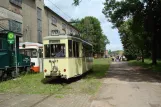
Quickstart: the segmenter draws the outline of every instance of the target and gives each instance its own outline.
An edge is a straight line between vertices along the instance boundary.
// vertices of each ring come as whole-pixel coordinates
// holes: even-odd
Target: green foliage
[[[139,29],[136,33],[136,29],[133,29],[133,28],[135,25],[134,20],[128,19],[130,20],[125,21],[119,28],[120,37],[124,47],[125,53],[125,55],[132,55],[134,57],[138,56],[142,56],[143,58],[144,54],[144,50],[146,45],[145,43],[146,39],[144,36],[146,34],[142,33],[145,31],[141,30],[139,32]],[[139,24],[138,27],[140,27]]]
[[[123,55],[124,53],[124,51],[122,50],[116,50],[118,51],[113,51],[108,54],[111,54],[112,56]]]
[[[107,44],[109,44],[109,40],[106,38],[108,37],[103,34],[101,26],[99,20],[96,18],[91,16],[87,16],[89,17],[86,17],[80,20],[78,18],[76,21],[72,20],[74,22],[79,22],[72,25],[76,26],[75,27],[79,29],[81,33],[81,37],[85,40],[89,42],[93,45],[93,52],[96,53],[103,53],[105,49]]]
[[[73,0],[73,5],[78,6],[82,0]]]
[[[161,32],[161,6],[161,1],[159,0],[142,0],[144,1],[136,0],[124,0],[120,1],[112,0],[106,0],[104,4],[104,7],[103,12],[106,17],[109,21],[113,23],[113,28],[117,28],[119,30],[120,36],[125,52],[126,55],[134,57],[139,56],[143,56],[141,57],[148,56],[148,57],[152,56],[153,62],[153,64],[156,64],[157,52],[157,47],[161,47],[161,39],[158,38],[158,34],[159,36]]]
[[[158,65],[155,66],[151,64],[151,61],[153,60],[149,59],[145,59],[145,63],[140,62],[142,61],[131,60],[128,62],[130,65],[135,66],[140,66],[144,68],[148,69],[155,72],[160,72],[161,74],[161,61],[158,61]]]

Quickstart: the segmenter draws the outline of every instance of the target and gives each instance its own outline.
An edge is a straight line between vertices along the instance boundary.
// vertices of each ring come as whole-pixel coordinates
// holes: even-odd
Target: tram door
[[[43,52],[42,48],[39,48],[39,52],[38,50],[39,54],[39,59],[38,57],[39,60],[40,72],[43,72]]]

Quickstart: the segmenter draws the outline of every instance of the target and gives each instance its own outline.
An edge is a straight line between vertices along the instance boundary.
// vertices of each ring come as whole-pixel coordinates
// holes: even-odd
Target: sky
[[[76,6],[72,5],[73,1],[74,0],[45,0],[45,5],[46,5],[52,9],[55,12],[62,17],[68,21],[70,21],[70,19],[77,19],[77,18],[81,19],[87,16],[93,16],[97,18],[98,18],[101,23],[101,26],[104,34],[106,35],[110,42],[110,45],[107,45],[106,48],[107,50],[111,49],[112,51],[119,50],[123,50],[121,41],[119,36],[118,31],[117,29],[112,29],[112,24],[109,22],[107,20],[102,12],[103,6],[104,8],[103,2],[106,0],[82,0],[82,1],[79,6]]]

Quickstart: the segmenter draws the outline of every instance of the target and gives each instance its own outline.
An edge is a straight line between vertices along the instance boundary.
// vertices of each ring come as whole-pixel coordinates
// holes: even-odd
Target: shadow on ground
[[[127,62],[116,62],[112,63],[108,73],[107,76],[107,78],[112,78],[117,79],[121,81],[134,82],[159,82],[160,84],[161,80],[161,76],[155,72],[150,71],[147,69],[142,68],[137,66],[129,66]]]
[[[76,82],[84,78],[88,78],[86,77],[94,72],[91,70],[87,72],[80,76],[68,79],[60,78],[61,77],[50,78],[42,79],[42,81],[41,82],[45,84],[70,84],[74,82]]]
[[[95,64],[93,67],[93,69],[87,72],[80,76],[72,78],[67,80],[68,79],[56,78],[44,79],[43,78],[42,83],[47,84],[65,84],[63,83],[68,84],[75,82],[76,82],[82,79],[100,79],[105,78],[107,71],[109,67],[109,63],[108,65],[106,64]]]

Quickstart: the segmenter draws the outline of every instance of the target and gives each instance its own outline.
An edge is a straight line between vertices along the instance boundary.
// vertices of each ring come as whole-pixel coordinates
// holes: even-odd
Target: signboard
[[[0,17],[5,18],[13,19],[14,20],[22,23],[22,19],[23,19],[21,15],[15,13],[4,8],[0,7]]]
[[[11,20],[9,20],[9,30],[14,32],[21,33],[22,28],[22,24],[18,22]]]
[[[14,33],[10,32],[9,32],[7,36],[7,40],[9,44],[14,44],[15,40],[15,38]]]
[[[52,44],[60,43],[60,40],[49,40],[49,43]]]

